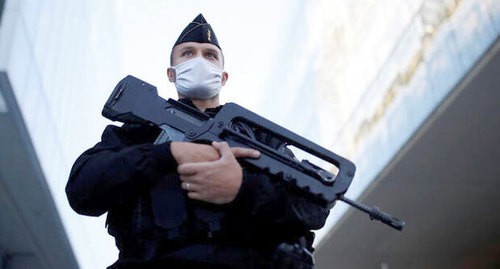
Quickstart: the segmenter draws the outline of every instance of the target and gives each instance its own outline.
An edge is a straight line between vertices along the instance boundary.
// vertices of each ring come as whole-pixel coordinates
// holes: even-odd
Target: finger
[[[188,163],[182,164],[178,166],[177,171],[179,174],[186,175],[192,175],[204,170],[206,167],[206,163],[201,162],[199,163]]]
[[[234,157],[234,156],[227,142],[214,142],[213,141],[212,146],[218,150],[220,155],[221,155],[221,159],[223,159],[229,157]]]
[[[190,182],[184,182],[181,184],[181,188],[189,192],[196,192],[200,191],[200,186],[198,184]]]
[[[260,152],[257,150],[249,148],[237,147],[232,147],[231,150],[234,156],[238,158],[257,158],[260,156]]]
[[[202,195],[198,192],[188,192],[187,194],[190,199],[199,200],[203,201],[203,195]]]
[[[180,178],[182,182],[190,182],[192,185],[193,183],[198,185],[203,183],[204,179],[202,175],[197,174],[187,175],[180,174]]]

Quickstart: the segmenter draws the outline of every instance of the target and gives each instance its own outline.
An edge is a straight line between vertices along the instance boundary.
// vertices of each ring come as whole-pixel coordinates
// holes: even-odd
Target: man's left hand
[[[242,182],[242,169],[235,157],[252,158],[257,158],[261,155],[257,150],[242,148],[230,148],[226,142],[213,142],[212,145],[219,153],[221,157],[215,161],[192,163],[188,163],[180,164],[177,169],[181,179],[183,188],[188,191],[188,197],[192,199],[203,201],[216,204],[225,204],[234,200],[239,192]]]

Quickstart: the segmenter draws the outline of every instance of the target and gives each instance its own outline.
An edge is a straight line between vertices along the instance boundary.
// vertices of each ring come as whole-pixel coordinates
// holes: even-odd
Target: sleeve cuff
[[[172,167],[177,167],[177,162],[173,156],[170,150],[170,145],[171,141],[167,141],[167,142],[153,146],[152,151],[152,156],[157,160],[159,165],[162,170],[167,170]]]
[[[273,197],[273,188],[269,178],[262,174],[257,174],[244,171],[243,176],[242,184],[238,193],[235,199],[232,204],[237,207],[249,213],[253,214],[256,209],[259,208],[260,204],[265,204],[267,200],[272,199]]]

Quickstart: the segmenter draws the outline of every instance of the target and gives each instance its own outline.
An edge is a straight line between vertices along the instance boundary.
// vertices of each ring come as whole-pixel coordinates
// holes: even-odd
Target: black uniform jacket
[[[310,230],[322,228],[330,209],[307,200],[277,179],[244,166],[242,186],[235,200],[226,205],[215,205],[188,199],[177,173],[177,164],[170,151],[170,143],[152,144],[160,131],[157,127],[125,124],[121,127],[110,125],[103,132],[101,142],[83,153],[74,163],[66,189],[67,196],[73,209],[80,214],[98,216],[107,212],[108,231],[115,239],[120,252],[118,261],[109,268],[188,268],[196,264],[207,269],[211,264],[216,268],[265,268],[276,246],[282,242],[294,242],[305,237],[312,243]],[[259,141],[275,146],[264,133],[257,133]],[[206,111],[213,116],[221,107]],[[191,105],[190,100],[181,100]]]

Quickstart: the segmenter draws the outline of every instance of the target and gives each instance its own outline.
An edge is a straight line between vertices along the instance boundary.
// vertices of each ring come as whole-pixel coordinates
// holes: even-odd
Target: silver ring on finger
[[[186,183],[186,190],[189,191],[190,189],[190,183],[188,183],[190,182]]]

